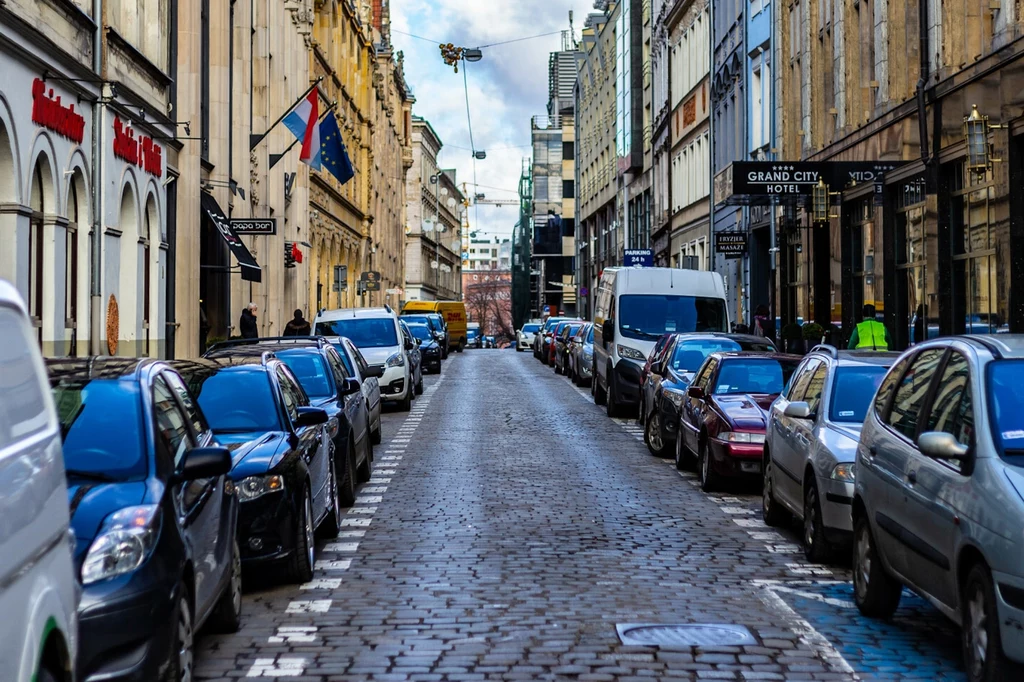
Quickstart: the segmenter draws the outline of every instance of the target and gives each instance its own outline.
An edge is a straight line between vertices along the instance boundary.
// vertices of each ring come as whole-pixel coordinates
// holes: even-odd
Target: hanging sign
[[[904,161],[877,161],[855,162],[836,161],[816,162],[751,162],[737,161],[732,164],[732,195],[811,195],[814,187],[822,180],[831,191],[839,191],[854,183],[873,183],[881,179],[884,174],[908,163]]]
[[[229,221],[236,234],[265,235],[276,235],[276,218],[270,218],[268,219],[232,219]]]
[[[747,234],[744,232],[720,232],[715,234],[715,249],[717,253],[723,254],[725,258],[741,258],[743,254],[747,252]]]
[[[626,249],[624,252],[624,266],[629,267],[637,266],[644,267],[653,267],[653,251],[649,249]]]

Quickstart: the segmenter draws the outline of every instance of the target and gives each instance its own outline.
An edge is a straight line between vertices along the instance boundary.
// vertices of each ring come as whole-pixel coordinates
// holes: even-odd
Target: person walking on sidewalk
[[[890,348],[891,342],[889,333],[884,324],[876,320],[876,311],[874,305],[866,304],[863,308],[863,321],[857,324],[852,335],[848,345],[848,349],[886,351]]]
[[[301,309],[296,309],[292,320],[288,322],[283,333],[284,336],[311,336],[311,326],[309,322],[305,320]]]
[[[247,339],[254,339],[259,337],[258,325],[256,316],[257,305],[251,301],[243,311],[240,318],[239,327],[241,337]]]

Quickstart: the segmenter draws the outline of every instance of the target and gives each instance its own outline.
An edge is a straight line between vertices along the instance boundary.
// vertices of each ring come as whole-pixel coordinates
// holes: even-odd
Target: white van
[[[728,332],[730,327],[724,284],[720,273],[667,268],[630,267],[626,268],[607,268],[603,271],[596,296],[594,319],[594,376],[592,392],[596,404],[607,404],[608,416],[616,416],[636,408],[639,404],[641,371],[656,343],[664,334],[707,331]]]
[[[0,657],[4,670],[3,679],[18,682],[71,682],[77,648],[77,607],[80,594],[73,568],[69,510],[59,424],[35,334],[16,288],[0,279],[0,614]]]

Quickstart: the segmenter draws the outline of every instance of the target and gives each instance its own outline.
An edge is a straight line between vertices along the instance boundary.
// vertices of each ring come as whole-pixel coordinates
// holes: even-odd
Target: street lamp
[[[840,193],[837,192],[830,192],[828,186],[824,183],[823,179],[819,179],[818,184],[812,189],[812,215],[813,223],[817,224],[828,223],[831,217],[837,217],[830,214],[830,207],[831,197]]]
[[[990,167],[992,162],[1001,160],[991,157],[991,146],[988,141],[988,135],[991,130],[1006,128],[1006,125],[995,125],[989,124],[989,117],[981,114],[978,110],[977,105],[972,105],[971,114],[963,118],[963,131],[967,149],[967,170],[976,173],[985,173]]]

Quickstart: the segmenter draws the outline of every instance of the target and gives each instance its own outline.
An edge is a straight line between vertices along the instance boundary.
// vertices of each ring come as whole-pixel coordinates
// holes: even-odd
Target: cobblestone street
[[[761,523],[759,491],[747,488],[711,495],[701,493],[692,474],[678,474],[671,461],[650,457],[634,420],[610,420],[589,396],[524,353],[471,350],[445,362],[443,376],[431,375],[410,413],[384,414],[384,443],[375,448],[374,474],[346,515],[338,538],[319,542],[315,578],[309,585],[247,589],[240,633],[201,638],[197,674],[203,680],[262,676],[309,680],[529,680],[732,679],[743,680],[962,679],[957,631],[923,601],[907,595],[893,623],[867,622],[853,607],[846,568],[813,566],[804,561],[795,532],[779,532]],[[748,628],[756,643],[727,647],[627,646],[620,642],[616,624],[736,624]]]

